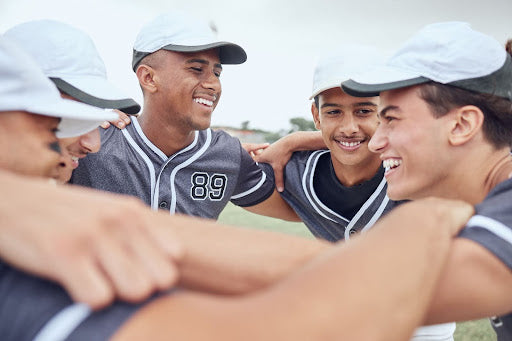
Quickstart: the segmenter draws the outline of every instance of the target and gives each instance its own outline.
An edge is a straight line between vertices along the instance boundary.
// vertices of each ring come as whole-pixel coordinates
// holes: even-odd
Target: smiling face
[[[368,142],[375,131],[379,122],[377,114],[378,97],[362,98],[353,97],[345,93],[339,88],[332,88],[321,93],[318,98],[318,108],[313,103],[312,112],[316,127],[321,130],[324,141],[331,152],[334,169],[349,169],[357,172],[370,173],[370,177],[374,175],[380,164],[380,160],[377,154],[371,152],[368,148]]]
[[[416,199],[428,196],[442,196],[448,188],[449,170],[452,166],[448,138],[448,132],[450,125],[446,122],[451,119],[450,113],[437,119],[433,116],[426,102],[419,95],[418,86],[382,92],[380,98],[380,118],[381,122],[370,142],[369,146],[372,151],[379,153],[386,171],[385,175],[388,185],[388,197],[394,200]]]
[[[210,125],[211,116],[220,98],[221,92],[220,76],[222,71],[217,49],[213,49],[204,51],[191,53],[182,53],[163,50],[155,52],[158,62],[151,64],[155,72],[153,78],[157,91],[154,95],[152,100],[163,110],[159,111],[166,114],[165,121],[186,131],[207,129]]]
[[[58,118],[21,112],[0,112],[0,145],[2,149],[0,155],[0,167],[23,175],[47,177],[56,177],[58,166],[60,159],[58,140],[55,135],[59,121]]]

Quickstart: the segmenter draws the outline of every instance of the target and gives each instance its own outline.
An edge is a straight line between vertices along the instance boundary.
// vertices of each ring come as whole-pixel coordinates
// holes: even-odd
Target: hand
[[[129,116],[123,112],[119,110],[115,109],[112,110],[115,112],[119,115],[119,118],[115,120],[111,121],[107,121],[103,122],[100,126],[105,129],[106,129],[112,124],[118,128],[121,129],[125,128],[125,127],[131,123],[131,120]]]
[[[433,219],[435,228],[441,228],[446,229],[451,236],[456,236],[474,214],[474,207],[464,201],[429,197],[412,201],[399,206],[399,207],[390,214],[396,215],[394,211],[401,211],[406,214],[401,216],[400,221],[407,221],[409,216],[411,221],[417,220],[419,216],[424,221],[428,219]],[[425,216],[425,212],[428,212],[428,218]]]
[[[282,192],[284,189],[284,168],[290,159],[294,151],[290,149],[284,138],[279,140],[268,146],[264,150],[260,150],[256,155],[252,155],[254,160],[257,162],[270,164],[273,168],[276,188],[278,192]]]
[[[267,143],[242,143],[242,148],[246,150],[251,156],[254,159],[256,155],[258,155],[271,144]]]
[[[153,224],[156,215],[161,214],[150,210],[138,200],[120,195],[105,194],[90,190],[51,185],[45,182],[15,176],[4,181],[4,173],[0,173],[4,195],[10,199],[0,202],[0,213],[2,220],[0,227],[0,256],[5,262],[29,272],[58,282],[67,290],[73,300],[86,303],[95,308],[104,307],[116,298],[132,302],[147,298],[153,291],[170,288],[178,279],[176,263],[181,257],[182,251],[169,227],[172,218],[167,215],[166,224]]]

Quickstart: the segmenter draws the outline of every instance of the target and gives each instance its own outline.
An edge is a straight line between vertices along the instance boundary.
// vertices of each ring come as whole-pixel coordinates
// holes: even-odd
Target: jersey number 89
[[[213,201],[218,201],[222,200],[226,186],[227,182],[227,176],[223,174],[214,174],[210,176],[206,173],[201,172],[197,172],[192,175],[191,180],[192,184],[191,193],[191,197],[195,200],[204,200],[208,197]]]

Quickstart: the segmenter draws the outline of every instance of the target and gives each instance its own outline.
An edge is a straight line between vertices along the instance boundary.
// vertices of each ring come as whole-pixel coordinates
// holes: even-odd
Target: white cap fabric
[[[384,58],[382,54],[376,49],[372,47],[361,45],[344,45],[343,47],[321,57],[318,61],[314,70],[312,94],[309,99],[312,99],[324,91],[333,88],[340,87],[341,83],[351,78],[357,74],[365,71],[370,68],[383,64]]]
[[[240,64],[246,61],[247,56],[242,47],[233,43],[224,41],[219,41],[215,34],[207,23],[197,19],[182,11],[173,11],[158,16],[143,27],[137,36],[134,44],[132,65],[134,72],[142,59],[146,56],[161,49],[178,52],[195,52],[207,50],[214,48],[219,48],[219,55],[221,64]]]
[[[343,90],[349,94],[356,96],[365,96],[377,94],[381,91],[396,89],[432,81],[455,86],[464,89],[482,93],[486,93],[512,99],[512,67],[510,59],[503,46],[494,38],[473,30],[467,23],[459,22],[445,22],[426,26],[404,44],[387,62],[384,66],[353,77],[342,85]]]
[[[16,25],[4,33],[7,38],[14,42],[34,59],[40,66],[47,77],[51,78],[60,90],[82,102],[103,108],[118,109],[130,114],[136,114],[140,109],[140,105],[108,81],[105,66],[91,38],[85,33],[69,25],[53,20],[37,20]]]
[[[62,138],[82,135],[98,127],[103,121],[118,118],[117,114],[71,100],[62,99],[59,92],[55,86],[42,72],[35,62],[12,42],[0,35],[0,111],[23,111],[35,114],[62,118],[59,127],[57,137]]]

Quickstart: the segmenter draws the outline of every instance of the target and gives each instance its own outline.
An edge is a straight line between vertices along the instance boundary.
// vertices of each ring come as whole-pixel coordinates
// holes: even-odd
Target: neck
[[[189,130],[185,131],[179,127],[166,121],[165,118],[169,115],[151,109],[153,108],[145,106],[143,112],[138,120],[143,131],[147,138],[166,155],[170,156],[192,143],[195,136],[195,130]]]
[[[451,190],[436,196],[463,200],[474,205],[480,203],[496,185],[509,178],[512,173],[512,159],[509,148],[504,148],[497,151],[494,149],[486,153],[484,152],[480,154],[480,159],[475,153],[472,161],[470,156],[466,158],[466,162],[460,161],[457,169],[453,169],[451,179],[451,183],[441,187]]]
[[[381,160],[377,157],[372,159],[367,162],[362,163],[355,165],[346,165],[339,162],[331,157],[331,161],[337,178],[343,186],[349,187],[360,184],[373,178],[378,171],[381,165]]]

